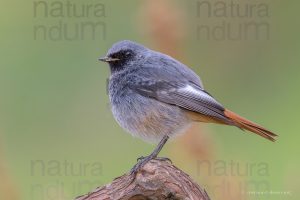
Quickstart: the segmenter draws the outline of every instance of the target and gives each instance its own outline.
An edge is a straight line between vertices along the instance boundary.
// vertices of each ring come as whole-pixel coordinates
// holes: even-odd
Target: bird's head
[[[106,62],[109,64],[112,73],[114,72],[123,70],[130,67],[134,65],[138,65],[140,60],[141,61],[144,57],[145,53],[146,50],[147,52],[147,48],[141,45],[134,42],[127,40],[123,40],[125,41],[120,41],[114,44],[113,45],[108,51],[106,56],[98,59],[101,61]]]

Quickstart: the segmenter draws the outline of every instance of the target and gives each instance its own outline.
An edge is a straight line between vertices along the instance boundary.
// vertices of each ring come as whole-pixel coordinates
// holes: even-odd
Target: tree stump
[[[175,200],[210,200],[205,190],[203,189],[185,173],[173,165],[169,161],[156,159],[153,159],[146,164],[136,175],[125,174],[115,179],[110,183],[87,194],[76,198],[76,200],[160,200],[164,199]]]

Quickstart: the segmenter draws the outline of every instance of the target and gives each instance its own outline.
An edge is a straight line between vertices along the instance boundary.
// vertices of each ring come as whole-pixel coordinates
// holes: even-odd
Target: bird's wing
[[[161,80],[159,81],[143,81],[131,86],[131,89],[136,91],[141,95],[155,99],[161,102],[169,104],[178,106],[187,110],[199,113],[205,116],[220,120],[223,122],[230,123],[228,119],[224,114],[224,107],[214,99],[214,98],[201,88],[192,83],[185,81],[180,80],[174,81],[169,81]]]
[[[159,70],[158,74],[157,71],[153,70],[154,72],[154,77],[157,73],[159,76],[168,75],[165,80],[169,80],[173,78],[182,79],[186,80],[195,85],[203,89],[204,88],[202,82],[200,78],[195,72],[185,65],[173,58],[165,54],[159,53],[161,52],[157,52],[151,51],[154,53],[152,53],[150,58],[147,58],[147,62],[144,63],[144,66],[147,66],[147,68]]]

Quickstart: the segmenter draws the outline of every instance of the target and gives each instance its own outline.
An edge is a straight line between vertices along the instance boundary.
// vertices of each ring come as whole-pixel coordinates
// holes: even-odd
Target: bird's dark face
[[[108,52],[106,56],[98,59],[101,61],[106,62],[109,64],[112,73],[119,71],[124,70],[130,67],[137,65],[142,58],[143,58],[143,54],[146,49],[146,48],[141,45],[138,44],[130,41],[122,41],[115,43]]]

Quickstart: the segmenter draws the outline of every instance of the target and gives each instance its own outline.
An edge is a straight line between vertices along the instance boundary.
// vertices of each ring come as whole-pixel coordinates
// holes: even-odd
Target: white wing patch
[[[197,95],[202,95],[202,92],[201,92],[193,87],[189,85],[187,85],[183,88],[180,88],[179,91],[188,92],[193,93]]]
[[[215,103],[220,105],[220,103],[219,103],[212,97],[205,92],[195,88],[194,87],[190,85],[186,85],[186,86],[177,90],[180,92],[181,92],[189,94],[189,96],[192,96],[197,97],[201,99],[202,98],[210,102]]]

